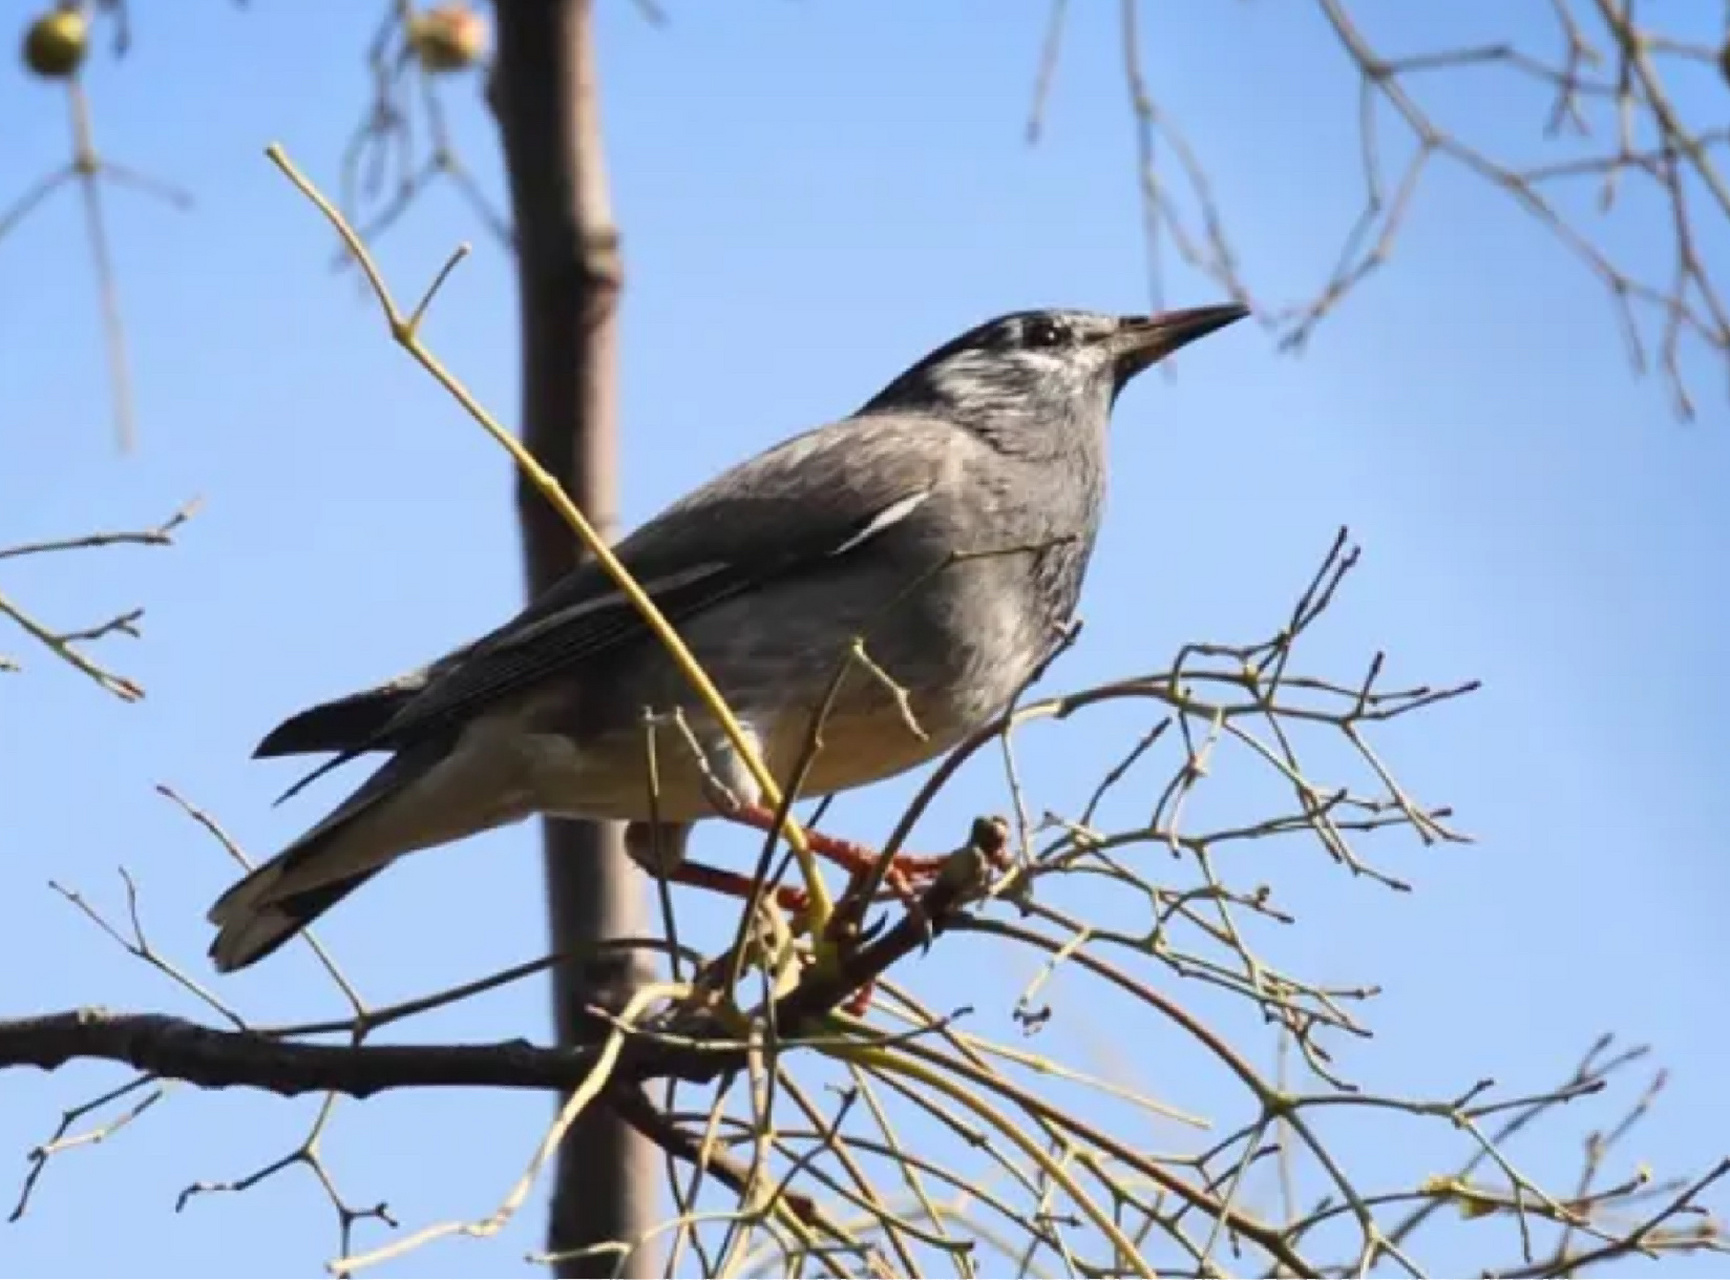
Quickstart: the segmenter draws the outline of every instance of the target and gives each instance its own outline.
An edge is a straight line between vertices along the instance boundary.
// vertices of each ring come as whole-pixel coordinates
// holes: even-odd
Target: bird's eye
[[[1035,348],[1049,348],[1062,345],[1066,336],[1064,328],[1054,320],[1043,318],[1029,321],[1024,331],[1024,340],[1027,346]]]

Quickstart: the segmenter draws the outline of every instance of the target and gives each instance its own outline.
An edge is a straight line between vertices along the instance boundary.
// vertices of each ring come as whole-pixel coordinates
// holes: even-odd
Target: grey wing
[[[839,422],[793,439],[723,474],[643,526],[613,550],[658,608],[676,626],[703,610],[781,576],[857,555],[908,523],[941,482],[951,460],[945,447],[956,430],[934,419],[881,417]],[[641,615],[602,569],[591,563],[575,571],[502,626],[440,669],[365,742],[333,759],[287,794],[379,743],[399,748],[587,659],[651,635]]]
[[[466,656],[474,647],[469,644],[415,670],[374,687],[353,692],[307,707],[277,724],[254,748],[254,758],[344,752],[365,743],[365,749],[383,745],[378,737],[390,720],[420,691],[436,677]]]

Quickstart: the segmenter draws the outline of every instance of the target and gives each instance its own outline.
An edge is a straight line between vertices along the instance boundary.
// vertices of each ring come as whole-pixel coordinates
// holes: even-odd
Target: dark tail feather
[[[387,724],[418,690],[413,687],[385,686],[354,694],[312,707],[287,719],[270,732],[254,750],[255,759],[288,755],[352,751],[376,742]]]
[[[331,812],[275,857],[255,867],[217,898],[206,918],[219,929],[210,954],[221,973],[250,965],[274,951],[404,852],[428,846],[440,832],[439,794],[416,797],[413,787],[443,760],[450,742],[433,738],[398,753],[384,763]]]
[[[272,902],[267,910],[251,918],[242,933],[223,931],[213,941],[208,952],[221,972],[231,972],[248,967],[268,957],[297,936],[320,916],[383,869],[379,867]]]

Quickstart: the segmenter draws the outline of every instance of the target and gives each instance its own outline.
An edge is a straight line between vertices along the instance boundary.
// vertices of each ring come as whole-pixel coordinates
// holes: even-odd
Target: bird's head
[[[1228,304],[1124,317],[1074,310],[1035,310],[1008,314],[980,324],[924,357],[875,396],[860,412],[937,412],[1012,448],[1022,434],[1068,433],[1079,426],[1102,428],[1117,395],[1130,380],[1180,348],[1248,315],[1246,307]]]

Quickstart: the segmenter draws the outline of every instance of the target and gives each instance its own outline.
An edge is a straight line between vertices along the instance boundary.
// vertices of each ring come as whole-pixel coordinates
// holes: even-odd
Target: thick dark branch
[[[50,1071],[82,1058],[129,1064],[138,1070],[208,1088],[250,1087],[288,1096],[330,1090],[357,1097],[408,1087],[494,1087],[528,1089],[569,1089],[580,1083],[590,1071],[598,1050],[588,1046],[570,1050],[541,1048],[523,1041],[472,1044],[351,1046],[287,1042],[259,1032],[222,1030],[167,1015],[113,1013],[96,1007],[0,1022],[0,1068],[30,1066]]]
[[[591,1011],[570,1047],[547,1048],[519,1040],[487,1044],[329,1045],[289,1041],[269,1031],[220,1030],[168,1015],[113,1013],[96,1007],[0,1021],[0,1069],[29,1066],[51,1071],[80,1058],[123,1063],[143,1072],[208,1088],[247,1086],[287,1096],[322,1090],[363,1097],[393,1089],[420,1087],[488,1087],[570,1091],[587,1079],[613,1023]],[[770,1021],[784,1041],[796,1038],[852,995],[952,923],[960,907],[982,888],[1003,850],[1002,820],[979,821],[970,844],[953,854],[946,870],[899,922],[873,941],[856,948],[843,947],[837,964],[808,969],[802,981],[778,1000]],[[664,1037],[649,1031],[634,1032],[619,1057],[614,1078],[620,1083],[672,1078],[701,1083],[746,1066],[746,1047],[705,1009],[671,1023]]]

